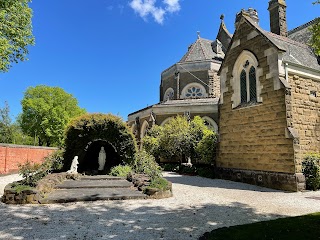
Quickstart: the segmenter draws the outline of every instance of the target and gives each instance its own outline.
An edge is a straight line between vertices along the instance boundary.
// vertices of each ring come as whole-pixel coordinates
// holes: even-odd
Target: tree
[[[312,32],[311,42],[310,40],[311,45],[314,49],[316,55],[320,56],[320,18],[318,18],[315,23],[310,27],[310,31]],[[317,0],[317,1],[312,4],[320,4],[320,0]]]
[[[7,72],[11,66],[11,63],[16,63],[27,60],[26,56],[28,55],[28,45],[34,45],[34,37],[32,33],[32,24],[31,20],[32,16],[32,11],[27,4],[32,0],[0,0],[0,72]]]
[[[9,114],[10,113],[10,109],[8,104],[9,103],[5,102],[5,106],[2,108],[0,108],[0,142],[3,143],[11,143],[12,141],[12,135],[11,121],[12,121]]]
[[[163,127],[159,126],[155,126],[151,128],[143,139],[143,148],[149,153],[157,158],[161,157],[171,159],[178,159],[182,161],[184,156],[188,162],[199,158],[205,162],[209,163],[214,160],[215,148],[217,140],[217,137],[213,130],[209,129],[205,124],[204,120],[196,115],[192,121],[188,121],[185,117],[177,116],[169,121]]]
[[[22,101],[21,102],[23,111],[21,117],[21,125],[23,132],[31,136],[37,136],[40,146],[44,145],[49,146],[61,146],[64,138],[64,132],[69,121],[73,118],[82,115],[86,111],[78,106],[78,101],[70,94],[66,93],[62,88],[56,87],[52,87],[41,85],[35,87],[29,87],[25,93]]]

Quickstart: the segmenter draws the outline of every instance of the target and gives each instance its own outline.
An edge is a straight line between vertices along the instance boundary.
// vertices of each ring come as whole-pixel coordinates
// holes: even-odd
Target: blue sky
[[[227,0],[223,1],[213,0],[92,0],[88,1],[80,0],[52,0],[38,1],[34,0],[30,5],[34,12],[33,23],[34,34],[36,38],[36,46],[30,47],[29,61],[15,64],[8,73],[0,74],[1,93],[0,98],[0,104],[1,108],[6,100],[9,104],[13,118],[22,111],[20,102],[26,89],[30,86],[36,86],[42,84],[50,86],[59,86],[78,99],[79,106],[84,108],[89,112],[113,113],[121,116],[125,121],[130,113],[159,101],[159,88],[161,72],[179,60],[185,53],[189,45],[195,41],[199,30],[202,38],[215,39],[219,27],[221,14],[225,14],[225,22],[230,32],[234,32],[234,24],[235,14],[243,8],[253,7],[257,10],[260,18],[260,27],[269,30],[268,0]],[[320,5],[312,5],[312,0],[287,0],[287,12],[288,28],[291,29],[307,22],[320,15]]]

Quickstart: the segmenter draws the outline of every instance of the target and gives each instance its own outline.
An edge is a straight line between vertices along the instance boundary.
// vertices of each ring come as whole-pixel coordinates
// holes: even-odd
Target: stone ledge
[[[275,189],[295,192],[297,191],[301,191],[305,190],[305,179],[303,174],[299,173],[293,174],[295,173],[287,173],[269,172],[265,171],[236,169],[222,168],[216,168],[215,170],[217,178],[219,178],[238,182],[242,182],[254,185]]]

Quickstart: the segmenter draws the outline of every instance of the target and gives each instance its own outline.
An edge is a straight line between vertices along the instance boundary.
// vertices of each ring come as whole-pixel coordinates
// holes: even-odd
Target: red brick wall
[[[51,153],[58,149],[56,148],[45,147],[31,146],[18,145],[6,144],[0,144],[0,174],[6,174],[19,171],[18,170],[18,165],[24,163],[28,161],[36,163],[40,163],[42,162],[44,157],[48,156]]]

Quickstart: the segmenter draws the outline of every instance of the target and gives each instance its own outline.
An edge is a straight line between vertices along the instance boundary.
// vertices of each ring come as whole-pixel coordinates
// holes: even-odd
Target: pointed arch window
[[[241,103],[246,103],[247,101],[247,83],[246,74],[245,70],[242,70],[240,77],[240,83],[241,99]]]
[[[249,61],[246,61],[245,65],[242,67],[245,68],[241,71],[240,76],[240,100],[241,104],[246,103],[258,102],[257,101],[257,88],[256,75],[256,71],[255,67],[250,64]]]
[[[257,100],[257,89],[256,84],[257,86],[256,81],[256,71],[255,67],[252,66],[250,69],[249,73],[249,77],[250,93],[250,102],[256,102]]]
[[[230,80],[230,84],[233,89],[233,93],[231,97],[232,105],[232,109],[238,108],[257,105],[263,102],[261,94],[263,87],[262,83],[260,82],[260,78],[263,74],[263,68],[259,67],[259,63],[257,58],[251,51],[243,50],[239,56],[234,64],[232,72],[232,77]]]

